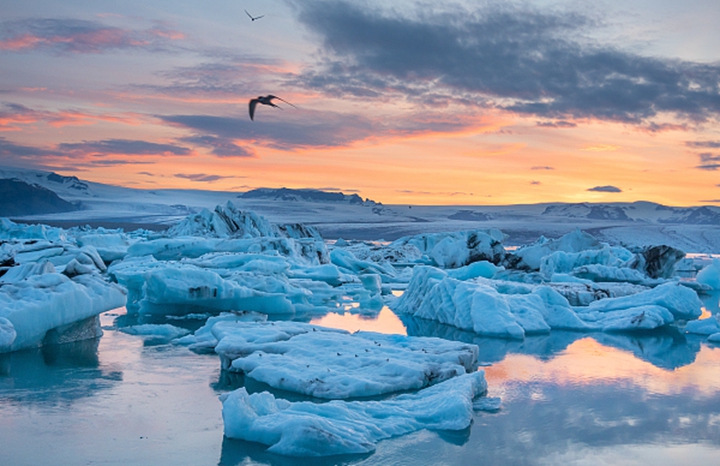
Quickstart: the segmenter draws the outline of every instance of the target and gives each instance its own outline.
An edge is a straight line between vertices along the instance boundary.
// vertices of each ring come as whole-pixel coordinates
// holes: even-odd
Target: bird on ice
[[[266,96],[260,96],[256,98],[249,101],[249,115],[251,120],[254,120],[254,115],[256,107],[258,103],[269,106],[282,109],[283,108],[273,103],[272,100],[276,99],[281,101],[295,108],[297,108],[292,104],[288,102],[283,99],[273,95],[268,95]]]
[[[246,10],[244,10],[245,12],[250,18],[253,21],[257,20],[263,17],[265,16],[263,15],[259,15],[261,16],[254,17]]]

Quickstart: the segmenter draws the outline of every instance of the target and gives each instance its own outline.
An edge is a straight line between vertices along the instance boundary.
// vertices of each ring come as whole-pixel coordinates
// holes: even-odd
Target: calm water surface
[[[246,383],[241,376],[221,373],[216,355],[197,355],[181,347],[124,334],[113,328],[127,320],[115,312],[102,315],[105,334],[100,340],[0,355],[0,465],[289,465],[346,464],[431,465],[506,464],[510,465],[595,464],[720,464],[720,347],[707,346],[702,339],[671,332],[636,336],[558,332],[518,342],[483,338],[449,327],[413,319],[399,319],[386,307],[375,319],[354,314],[329,315],[312,322],[353,331],[359,329],[441,337],[479,344],[490,388],[488,395],[502,397],[502,408],[496,413],[477,412],[472,427],[462,432],[421,432],[379,443],[375,454],[317,460],[301,460],[267,454],[263,445],[224,439],[219,395]],[[705,300],[709,312],[717,312],[717,296]],[[250,392],[268,388],[247,382]],[[193,326],[193,321],[170,321],[176,325]]]

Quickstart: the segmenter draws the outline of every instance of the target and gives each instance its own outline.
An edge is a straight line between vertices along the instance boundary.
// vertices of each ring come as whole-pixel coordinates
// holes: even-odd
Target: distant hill
[[[0,217],[19,216],[68,212],[78,210],[76,206],[60,198],[55,192],[35,184],[29,184],[20,180],[19,179],[0,179]]]
[[[311,189],[299,189],[281,188],[277,189],[267,188],[260,188],[249,191],[238,196],[239,198],[248,199],[267,199],[289,201],[300,201],[329,202],[344,203],[362,205],[380,205],[376,202],[368,199],[363,200],[359,195],[355,194],[348,195],[341,192],[333,192]]]

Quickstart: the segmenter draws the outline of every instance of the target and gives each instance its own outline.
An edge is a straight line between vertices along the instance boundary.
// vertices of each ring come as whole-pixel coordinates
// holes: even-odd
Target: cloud
[[[176,174],[173,176],[180,178],[187,179],[191,181],[198,182],[206,182],[211,183],[222,179],[233,178],[242,178],[244,177],[214,175],[204,174]]]
[[[10,141],[3,137],[0,137],[0,158],[11,160],[15,158],[40,158],[50,156],[63,156],[62,152],[56,151],[55,150],[17,144]]]
[[[58,53],[101,53],[108,50],[127,49],[146,49],[152,51],[166,50],[171,42],[185,37],[182,33],[161,27],[142,29],[125,29],[109,26],[99,22],[74,19],[30,19],[14,21],[5,21],[0,24],[0,50],[19,52],[37,50],[46,50]]]
[[[429,115],[421,112],[405,114],[403,118],[382,118],[373,119],[357,114],[315,111],[308,109],[291,109],[280,114],[277,109],[261,107],[256,112],[255,121],[250,121],[249,116],[235,117],[224,117],[208,115],[160,115],[156,117],[171,125],[191,130],[194,134],[181,140],[185,142],[213,148],[213,154],[223,156],[253,156],[255,152],[250,148],[240,145],[239,141],[245,141],[245,145],[265,146],[283,150],[312,147],[319,148],[343,147],[362,141],[414,136],[422,134],[459,132],[471,128],[479,132],[483,126],[492,127],[493,121],[480,119],[471,115],[461,119],[456,115]]]
[[[615,187],[615,186],[608,185],[606,186],[598,186],[591,188],[587,189],[587,191],[595,192],[614,193],[619,193],[623,191],[619,188]]]
[[[554,167],[548,166],[535,166],[531,167],[531,170],[554,170]]]
[[[97,141],[84,141],[80,143],[62,143],[57,146],[57,150],[77,155],[111,155],[109,154],[136,155],[173,156],[187,156],[192,154],[191,150],[185,147],[169,144],[161,144],[139,140],[115,139],[108,139]]]
[[[256,116],[256,121],[252,121],[247,117],[224,117],[204,115],[182,115],[158,116],[164,121],[170,124],[192,130],[197,133],[191,140],[209,144],[213,142],[222,144],[233,140],[252,141],[253,143],[287,150],[299,147],[337,147],[366,138],[373,134],[371,122],[359,116],[351,116],[328,114],[302,118],[277,120],[269,116]],[[278,111],[270,108],[269,111]]]
[[[686,144],[688,147],[697,148],[710,148],[708,149],[720,148],[720,141],[687,141]]]
[[[706,164],[700,165],[695,168],[708,171],[714,171],[720,168],[720,163],[712,163],[710,164]]]
[[[711,153],[702,153],[698,154],[702,162],[716,161],[720,161],[720,155],[718,155]]]
[[[199,146],[211,148],[211,154],[221,157],[254,157],[255,153],[252,149],[240,146],[235,143],[232,138],[221,137],[209,135],[205,135],[201,136],[193,136],[180,139],[183,142]]]
[[[532,185],[539,185],[542,183],[539,181],[534,180],[529,183]]]
[[[577,126],[577,124],[562,120],[557,121],[536,122],[536,125],[540,127],[561,128],[573,128]]]
[[[596,20],[580,13],[555,10],[543,11],[526,4],[516,5],[494,2],[470,11],[458,6],[428,12],[420,8],[386,11],[346,1],[309,0],[294,3],[299,21],[318,37],[321,48],[317,64],[296,77],[296,84],[332,95],[374,99],[405,98],[420,102],[449,103],[453,102],[490,106],[538,117],[556,119],[589,118],[645,125],[653,118],[665,112],[695,123],[720,116],[719,65],[643,56],[609,46],[580,41],[587,29],[596,27]]]
[[[138,114],[128,113],[124,113],[119,115],[105,114],[95,114],[74,110],[47,111],[30,108],[23,105],[7,102],[3,102],[0,108],[0,131],[20,131],[22,125],[44,122],[53,127],[76,126],[90,125],[100,121],[126,124],[136,126],[142,124],[144,117]]]

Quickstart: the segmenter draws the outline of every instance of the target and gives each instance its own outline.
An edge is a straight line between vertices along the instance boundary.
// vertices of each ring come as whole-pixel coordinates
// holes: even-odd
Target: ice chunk
[[[294,312],[293,304],[286,295],[294,291],[302,296],[302,291],[298,289],[292,290],[290,284],[273,277],[251,274],[236,274],[233,279],[224,279],[213,271],[199,269],[191,266],[177,267],[170,266],[151,270],[145,274],[144,297],[139,303],[139,313],[144,314],[168,313],[172,314],[185,313],[200,309],[209,309],[220,311],[242,310],[261,312],[269,314],[290,314]]]
[[[698,272],[696,279],[698,283],[710,286],[714,290],[720,290],[720,259],[713,259],[711,264],[708,265]]]
[[[460,268],[449,270],[447,272],[450,277],[460,280],[467,280],[480,277],[487,278],[492,278],[499,271],[504,270],[504,267],[499,267],[488,261],[479,261]]]
[[[409,337],[401,335],[389,335],[370,332],[351,333],[302,323],[286,322],[272,322],[252,323],[222,321],[214,325],[212,332],[219,341],[215,350],[220,355],[223,365],[276,388],[328,399],[374,396],[404,390],[419,389],[476,369],[478,349],[475,345],[448,341],[436,338]]]
[[[17,334],[12,323],[7,319],[3,317],[0,317],[0,353],[8,351],[15,340]]]
[[[604,246],[600,248],[575,252],[555,251],[541,258],[539,272],[548,277],[555,273],[568,273],[581,266],[596,265],[612,267],[619,267],[632,257],[632,253],[625,248]]]
[[[112,233],[99,231],[93,233],[81,234],[75,238],[79,246],[93,246],[99,255],[105,263],[110,263],[115,260],[121,259],[126,255],[131,243],[127,235],[120,233]]]
[[[190,333],[189,330],[169,324],[142,324],[126,327],[122,327],[117,330],[130,335],[133,335],[156,338],[168,341],[181,337]]]
[[[506,264],[508,267],[513,269],[540,270],[542,259],[556,251],[560,251],[568,253],[578,253],[582,251],[600,249],[604,246],[591,235],[578,229],[576,229],[558,239],[549,239],[542,237],[532,245],[521,247],[507,257]]]
[[[640,293],[628,296],[613,298],[608,298],[593,302],[586,309],[576,308],[579,312],[605,312],[630,309],[642,306],[655,305],[667,309],[675,319],[689,320],[696,319],[702,314],[702,304],[696,292],[675,282],[669,282]]]
[[[505,258],[505,251],[502,245],[505,235],[497,229],[488,229],[486,230],[478,230],[418,235],[401,238],[391,243],[390,247],[399,248],[408,245],[414,246],[420,251],[434,261],[437,266],[444,268],[458,268],[475,262],[484,260],[497,264]]]
[[[698,320],[687,322],[684,330],[688,333],[703,335],[709,335],[720,332],[720,320],[718,320],[717,316],[713,316],[706,319]]]
[[[526,333],[547,333],[551,327],[584,330],[589,328],[576,315],[562,296],[546,287],[536,289],[525,285],[517,284],[513,291],[517,294],[503,294],[495,288],[491,280],[460,281],[450,277],[446,272],[430,267],[415,267],[413,278],[404,294],[393,304],[394,310],[398,312],[437,321],[484,335],[511,338],[524,338]]]
[[[168,236],[226,237],[249,238],[264,236],[275,237],[280,236],[278,229],[263,217],[252,212],[238,210],[232,202],[228,201],[225,206],[217,205],[213,212],[204,209],[197,214],[189,216],[179,223],[168,230]]]
[[[635,259],[630,262],[629,266],[641,270],[651,278],[671,278],[679,261],[685,257],[685,252],[670,246],[664,245],[657,246],[647,246],[637,253]]]
[[[221,396],[225,433],[227,437],[262,443],[269,446],[268,451],[281,455],[311,457],[373,452],[378,441],[424,429],[447,430],[459,430],[467,428],[473,420],[473,399],[488,390],[483,371],[479,371],[454,378],[412,394],[405,394],[385,401],[356,401],[352,402],[334,401],[323,403],[300,402],[292,403],[275,397],[266,392],[249,395],[244,387]]]
[[[199,352],[208,352],[213,350],[217,346],[218,340],[212,332],[212,329],[216,323],[225,321],[232,322],[236,322],[240,321],[247,322],[262,322],[267,320],[267,315],[251,312],[236,312],[231,313],[221,313],[219,316],[209,317],[204,326],[196,330],[194,334],[177,339],[174,343],[188,346],[191,350]]]
[[[95,316],[101,313],[125,305],[125,292],[117,285],[106,282],[96,274],[80,275],[71,279],[59,273],[44,273],[40,275],[32,275],[22,280],[0,286],[0,316],[12,323],[16,333],[16,337],[8,350],[12,351],[40,345],[49,331]]]

